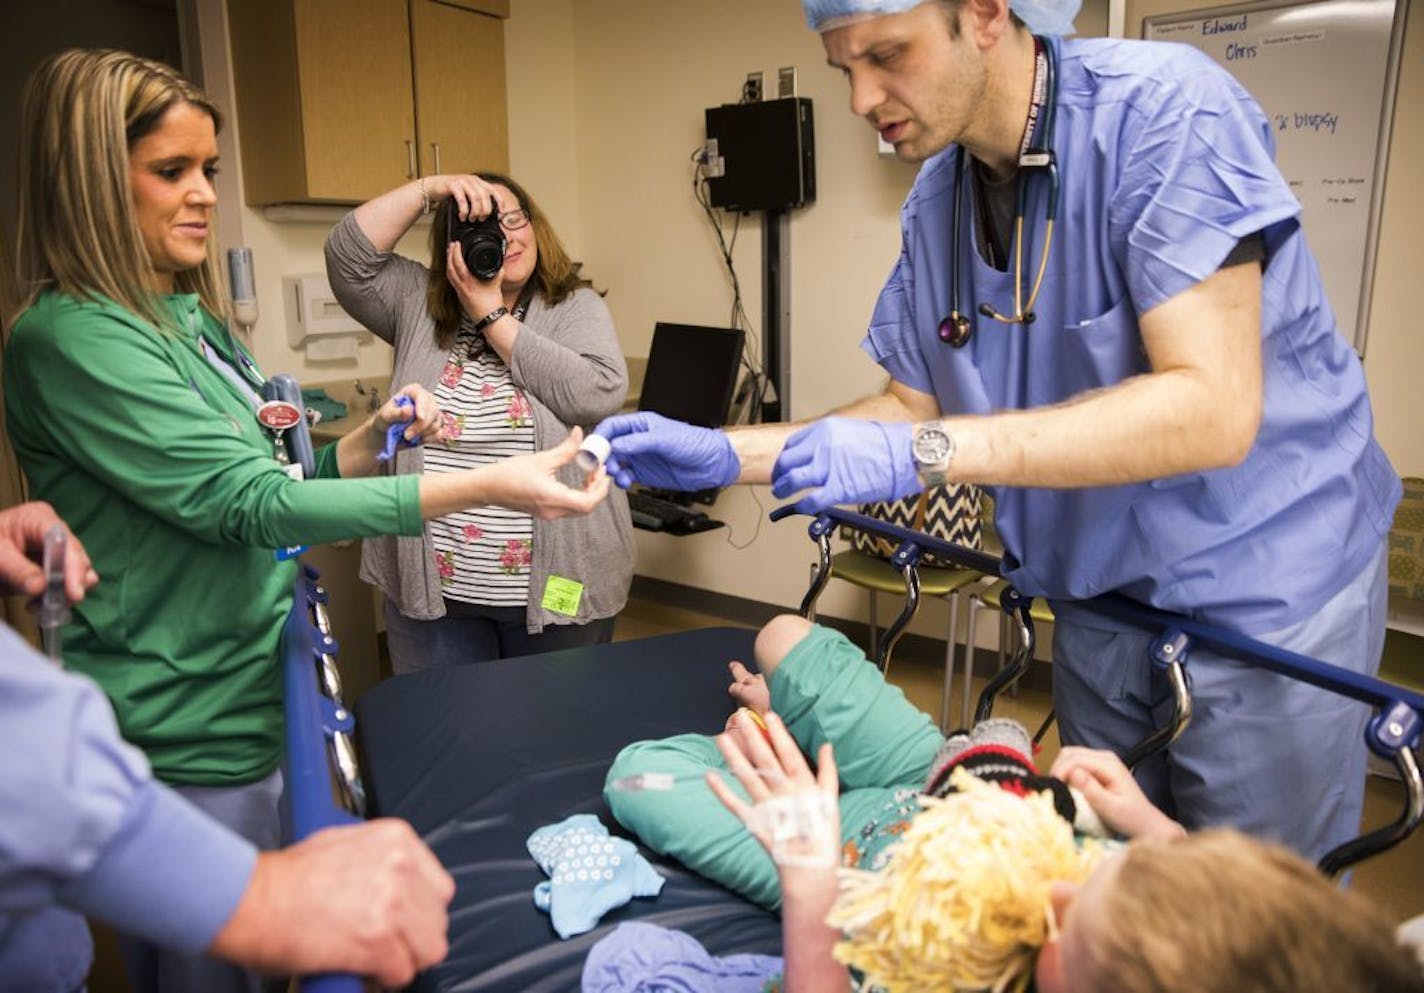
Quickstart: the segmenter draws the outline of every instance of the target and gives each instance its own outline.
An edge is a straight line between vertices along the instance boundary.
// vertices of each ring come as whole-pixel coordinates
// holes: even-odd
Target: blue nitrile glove
[[[395,454],[397,447],[414,447],[421,444],[421,438],[417,437],[413,440],[408,439],[403,435],[409,425],[409,421],[391,423],[386,430],[386,439],[382,450],[375,456],[378,462],[389,461]],[[410,409],[412,420],[415,416],[415,403],[410,397],[403,394],[395,397],[394,401],[399,408]]]
[[[625,490],[635,483],[654,488],[686,492],[725,487],[735,483],[741,472],[741,463],[724,431],[694,426],[650,412],[612,416],[597,425],[593,432],[610,440],[611,453],[605,463],[608,474]]]
[[[791,435],[772,468],[773,495],[782,500],[801,490],[811,490],[793,506],[798,513],[814,514],[834,505],[896,499],[923,490],[911,453],[912,425],[908,423],[886,423],[846,417],[826,417]]]

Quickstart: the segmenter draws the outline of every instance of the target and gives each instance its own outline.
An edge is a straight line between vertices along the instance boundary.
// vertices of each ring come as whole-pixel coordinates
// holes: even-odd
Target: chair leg
[[[880,635],[877,616],[877,592],[873,589],[869,589],[869,596],[870,655],[871,660],[879,660],[879,643]]]
[[[949,596],[950,604],[949,623],[946,642],[945,667],[940,719],[940,730],[947,734],[952,730],[949,726],[953,684],[956,662],[958,629],[959,594],[957,590],[951,592]]]
[[[969,728],[972,711],[972,679],[976,645],[978,615],[985,607],[984,602],[972,594],[969,599],[969,612],[968,616],[965,649],[964,686],[962,696],[960,728]]]

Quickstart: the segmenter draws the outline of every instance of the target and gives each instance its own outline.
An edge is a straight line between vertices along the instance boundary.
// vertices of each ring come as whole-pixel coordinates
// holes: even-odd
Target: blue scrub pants
[[[260,993],[286,990],[287,982],[281,979],[267,979],[236,965],[200,954],[194,955],[177,952],[120,934],[120,949],[133,993]],[[261,851],[279,848],[284,831],[281,804],[284,779],[279,769],[259,782],[235,787],[207,787],[172,785],[172,789],[216,820],[250,841]]]
[[[1367,752],[1362,732],[1370,715],[1369,706],[1193,645],[1187,661],[1194,711],[1192,722],[1177,743],[1138,766],[1136,777],[1151,800],[1190,829],[1229,824],[1255,836],[1277,840],[1314,860],[1360,832]],[[1054,696],[1062,742],[1124,752],[1171,718],[1172,701],[1167,681],[1149,662],[1150,634],[1096,630],[1060,617],[1053,632]],[[1383,646],[1387,591],[1386,555],[1383,549],[1377,559],[1311,618],[1256,639],[1357,673],[1376,674]]]

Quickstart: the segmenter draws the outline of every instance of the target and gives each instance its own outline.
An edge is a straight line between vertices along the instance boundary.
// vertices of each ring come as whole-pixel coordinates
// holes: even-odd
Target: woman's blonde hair
[[[1130,845],[1102,905],[1101,923],[1085,936],[1091,972],[1089,987],[1099,993],[1148,993],[1165,990],[1190,990],[1196,993],[1341,993],[1420,993],[1424,984],[1417,961],[1395,942],[1393,926],[1380,911],[1355,894],[1342,890],[1294,853],[1227,829],[1204,831],[1175,842],[1139,841]]]
[[[211,116],[216,130],[221,124],[220,114],[200,90],[167,65],[120,51],[73,49],[47,58],[29,77],[22,100],[19,173],[20,199],[17,231],[17,291],[22,312],[47,288],[82,297],[106,297],[162,328],[169,319],[152,289],[156,275],[135,216],[129,173],[129,153],[135,143],[154,130],[168,110],[178,103],[188,103]],[[205,262],[175,275],[175,291],[198,294],[204,307],[219,317],[226,311],[215,260],[215,232],[210,224]]]
[[[529,282],[548,306],[556,306],[578,289],[592,286],[592,282],[579,276],[579,268],[570,258],[547,217],[527,191],[508,176],[491,172],[474,173],[486,183],[503,186],[511,191],[518,200],[518,205],[500,204],[501,213],[521,208],[528,212],[537,247],[536,266]],[[435,325],[436,343],[443,348],[449,348],[453,343],[462,314],[458,297],[446,274],[449,216],[455,202],[448,198],[436,209],[430,237],[431,262],[427,288],[427,306]]]

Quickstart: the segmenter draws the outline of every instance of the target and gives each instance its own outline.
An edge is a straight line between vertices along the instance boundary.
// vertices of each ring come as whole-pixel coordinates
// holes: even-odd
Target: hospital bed
[[[653,853],[643,853],[667,880],[661,894],[612,910],[589,932],[561,942],[530,894],[545,877],[524,847],[531,831],[578,813],[594,813],[616,835],[622,833],[601,799],[605,771],[620,748],[634,740],[722,729],[729,707],[725,692],[728,659],[751,660],[754,631],[720,627],[387,679],[362,697],[357,706],[361,764],[359,775],[351,745],[352,717],[341,700],[332,641],[315,575],[306,570],[284,636],[289,738],[288,783],[295,837],[361,815],[405,817],[432,848],[458,883],[450,917],[450,954],[415,982],[414,990],[550,993],[577,989],[587,949],[624,921],[640,920],[689,933],[716,956],[743,952],[780,953],[779,921],[763,909]],[[1209,645],[1288,676],[1364,702],[1377,710],[1366,731],[1369,748],[1398,768],[1407,798],[1399,819],[1329,853],[1320,865],[1328,874],[1398,843],[1424,819],[1424,789],[1415,755],[1424,721],[1424,696],[1175,615],[1166,614],[1120,598],[1104,597],[1093,605],[1121,621],[1157,632],[1152,663],[1163,668],[1177,696],[1175,719],[1125,756],[1130,765],[1168,744],[1190,723],[1190,655],[1194,644]],[[857,527],[896,543],[892,562],[905,576],[908,606],[886,637],[898,637],[918,597],[917,561],[926,552],[993,575],[998,559],[847,511],[832,510],[812,518],[808,529],[820,552],[820,567],[801,607],[808,614],[829,574],[830,538],[836,527]],[[1011,663],[990,682],[979,698],[976,719],[989,715],[995,695],[1026,670],[1032,659],[1034,635],[1027,599],[1012,593],[1002,599],[1019,639]],[[349,977],[315,977],[302,984],[307,991],[360,991],[360,982]]]

